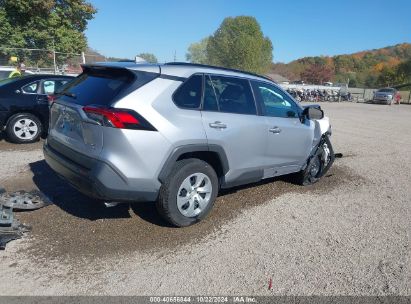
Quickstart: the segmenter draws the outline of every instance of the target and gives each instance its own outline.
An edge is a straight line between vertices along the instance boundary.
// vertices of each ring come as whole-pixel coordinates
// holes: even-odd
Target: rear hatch
[[[57,94],[50,111],[50,124],[48,144],[69,158],[73,150],[92,157],[97,157],[101,152],[103,145],[103,127],[120,127],[128,128],[132,126],[133,118],[127,113],[127,109],[115,109],[114,106],[117,101],[155,78],[159,75],[159,66],[148,67],[144,70],[133,70],[123,67],[99,65],[83,66],[83,73],[77,77],[67,85]],[[119,118],[124,121],[115,121]]]

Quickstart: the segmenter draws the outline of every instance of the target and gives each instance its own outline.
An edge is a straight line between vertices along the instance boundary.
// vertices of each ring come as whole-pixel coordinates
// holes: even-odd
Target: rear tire
[[[178,227],[184,227],[192,225],[202,220],[211,210],[218,193],[218,178],[215,171],[208,163],[198,159],[185,159],[177,162],[169,175],[166,179],[160,190],[159,197],[156,203],[156,207],[161,217],[171,224]]]
[[[8,121],[6,129],[6,132],[9,140],[13,142],[18,144],[31,143],[38,141],[43,131],[43,127],[41,121],[34,115],[30,113],[19,113],[12,116]]]

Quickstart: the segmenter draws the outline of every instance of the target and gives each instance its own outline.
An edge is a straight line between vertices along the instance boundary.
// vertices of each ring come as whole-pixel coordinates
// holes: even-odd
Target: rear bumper
[[[75,188],[87,196],[107,201],[126,202],[144,202],[155,201],[158,196],[158,191],[154,190],[143,191],[132,188],[127,181],[108,164],[100,160],[89,158],[87,168],[66,157],[54,149],[46,142],[43,148],[44,156],[47,163],[55,172],[69,183]],[[80,156],[84,159],[85,156]]]

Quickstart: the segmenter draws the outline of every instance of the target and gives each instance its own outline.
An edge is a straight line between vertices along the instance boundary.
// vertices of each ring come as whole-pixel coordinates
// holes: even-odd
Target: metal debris
[[[19,191],[12,193],[7,193],[4,189],[0,187],[0,250],[4,250],[8,242],[21,238],[25,232],[31,231],[30,227],[21,224],[14,216],[13,209],[22,210],[35,210],[51,204],[50,200],[38,191],[33,191],[29,192],[23,191]]]
[[[334,156],[335,154],[335,158],[342,158],[343,156],[343,154],[341,153],[335,153]]]
[[[0,205],[0,250],[4,250],[8,242],[21,238],[25,232],[29,231],[30,227],[23,225],[16,219],[14,219],[13,212],[12,208]]]
[[[5,192],[1,194],[0,191],[0,205],[7,207],[17,210],[33,210],[41,208],[51,204],[50,200],[39,191],[33,191],[29,192],[23,191],[16,191],[18,192],[9,193]]]
[[[7,227],[12,225],[14,217],[13,216],[12,208],[5,206],[4,206],[0,204],[0,227]]]

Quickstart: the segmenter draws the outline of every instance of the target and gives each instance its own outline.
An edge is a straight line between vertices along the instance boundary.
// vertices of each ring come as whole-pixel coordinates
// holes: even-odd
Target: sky
[[[147,52],[155,54],[160,62],[173,61],[175,53],[178,61],[185,61],[185,55],[190,44],[214,33],[226,17],[243,15],[254,16],[260,24],[264,35],[269,37],[273,44],[273,62],[287,62],[306,56],[312,56],[346,54],[369,49],[374,49],[405,42],[411,42],[411,0],[393,0],[389,1],[375,0],[281,0],[167,0],[89,0],[98,10],[94,19],[90,21],[86,33],[89,46],[106,56],[131,58],[140,53]]]

